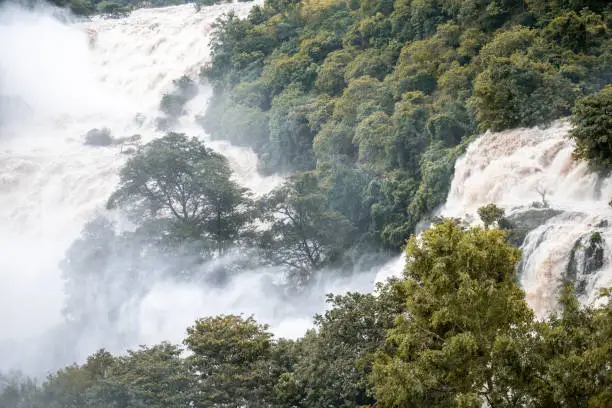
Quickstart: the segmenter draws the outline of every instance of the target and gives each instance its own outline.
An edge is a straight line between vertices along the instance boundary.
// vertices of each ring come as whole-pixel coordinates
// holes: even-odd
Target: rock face
[[[104,128],[100,129],[94,128],[87,132],[85,136],[85,144],[93,146],[108,146],[112,145],[114,141],[108,128]]]
[[[546,223],[550,219],[561,214],[564,211],[557,210],[550,208],[530,208],[525,210],[514,213],[505,218],[508,225],[505,227],[511,230],[509,234],[509,239],[512,244],[520,247],[523,243],[526,237],[529,232]]]
[[[582,237],[576,242],[571,252],[565,278],[575,284],[576,292],[580,295],[585,294],[586,290],[588,276],[601,269],[604,265],[604,249],[605,247],[602,235],[598,232],[593,232]]]

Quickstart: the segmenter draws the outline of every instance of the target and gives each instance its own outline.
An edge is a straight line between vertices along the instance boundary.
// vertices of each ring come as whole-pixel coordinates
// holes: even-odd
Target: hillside
[[[606,1],[451,1],[423,0],[369,1],[267,1],[263,7],[254,7],[246,20],[229,15],[219,21],[213,44],[213,62],[201,73],[214,85],[214,97],[200,123],[214,137],[253,147],[260,157],[261,172],[315,172],[320,190],[327,195],[330,208],[343,214],[358,232],[355,240],[365,245],[398,249],[412,233],[417,223],[443,202],[447,194],[455,160],[471,137],[487,129],[498,130],[543,124],[569,114],[574,103],[580,97],[597,91],[612,80],[611,16]]]

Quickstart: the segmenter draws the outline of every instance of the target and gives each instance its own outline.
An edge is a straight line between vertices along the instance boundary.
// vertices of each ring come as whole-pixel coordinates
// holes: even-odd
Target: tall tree
[[[193,326],[187,329],[188,337],[183,341],[193,353],[188,362],[192,373],[199,377],[199,391],[195,397],[195,406],[210,408],[266,407],[272,397],[271,393],[277,374],[274,365],[271,361],[272,334],[268,331],[268,326],[259,324],[251,317],[245,318],[234,315],[223,315],[197,320]]]
[[[10,373],[5,375],[0,372],[0,408],[37,408],[37,390],[36,383],[33,379],[28,378],[17,372],[18,373]]]
[[[530,364],[535,372],[530,383],[536,406],[561,406],[571,408],[602,408],[608,406],[612,400],[612,294],[610,290],[604,291],[603,305],[597,308],[590,306],[584,307],[580,305],[571,284],[565,284],[560,299],[561,312],[552,314],[547,320],[536,323],[536,336],[532,342]]]
[[[411,237],[406,248],[407,264],[404,273],[405,280],[400,284],[406,296],[406,311],[396,321],[395,327],[389,331],[386,346],[379,352],[372,375],[377,403],[381,407],[413,407],[434,406],[480,407],[485,403],[496,407],[498,400],[514,398],[512,391],[504,382],[497,382],[492,364],[495,344],[503,336],[529,324],[533,315],[525,301],[523,292],[516,283],[516,264],[519,259],[519,250],[506,242],[503,231],[475,228],[464,231],[456,221],[445,220],[422,234],[421,238]]]
[[[379,287],[375,294],[348,293],[344,295],[328,295],[327,303],[332,307],[322,315],[315,316],[316,330],[310,331],[300,340],[302,355],[291,372],[283,375],[277,387],[278,396],[283,398],[283,406],[297,406],[306,408],[327,407],[348,407],[368,406],[375,402],[366,379],[372,367],[372,361],[375,351],[384,345],[386,331],[391,328],[395,319],[403,309],[403,298],[395,286],[387,284]]]
[[[339,260],[342,250],[347,248],[350,243],[350,235],[352,228],[348,220],[339,213],[330,211],[326,197],[318,186],[318,182],[315,173],[303,173],[293,177],[263,199],[262,205],[271,225],[262,235],[261,245],[269,259],[276,263],[288,266],[292,275],[297,278],[298,282],[304,282],[308,280],[314,271]]]
[[[152,223],[158,226],[158,230],[164,238],[172,242],[195,241],[201,243],[203,249],[216,250],[220,256],[232,244],[238,240],[247,227],[250,220],[251,201],[247,189],[240,187],[232,178],[232,173],[226,158],[208,148],[196,138],[189,138],[183,134],[171,133],[151,142],[129,160],[121,171],[119,188],[114,192],[109,201],[109,208],[119,204],[126,208],[137,223],[142,224]]]
[[[601,91],[578,100],[573,110],[572,122],[574,126],[571,132],[571,136],[576,142],[576,148],[575,153],[577,157],[587,160],[594,166],[606,169],[612,168],[612,84],[601,90]]]
[[[119,357],[113,369],[109,384],[115,388],[128,387],[135,406],[141,406],[151,408],[188,408],[197,391],[197,379],[189,372],[187,362],[180,356],[183,351],[181,347],[167,343],[163,343],[150,347],[143,347],[135,351],[128,351],[128,355]]]

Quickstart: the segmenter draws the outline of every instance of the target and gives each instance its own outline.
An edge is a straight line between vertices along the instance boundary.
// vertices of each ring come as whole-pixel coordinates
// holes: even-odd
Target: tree
[[[374,401],[366,378],[372,367],[372,359],[376,350],[384,345],[386,331],[391,328],[395,319],[403,309],[403,298],[391,284],[379,285],[375,294],[365,294],[350,292],[343,295],[328,295],[327,301],[330,307],[324,314],[315,316],[316,330],[308,332],[300,342],[302,347],[301,356],[291,372],[281,377],[277,390],[285,399],[280,406],[319,407],[345,407],[370,406]]]
[[[586,96],[578,100],[573,110],[572,122],[573,127],[569,134],[576,142],[575,156],[581,159],[588,160],[591,165],[605,169],[609,169],[612,164],[612,84],[600,91],[591,95]]]
[[[589,407],[600,408],[608,406],[612,396],[612,293],[609,289],[603,292],[603,305],[597,308],[590,306],[582,307],[576,297],[573,285],[566,283],[563,288],[560,298],[561,313],[554,313],[546,320],[536,324],[536,337],[532,343],[531,352],[531,366],[535,373],[531,385],[537,406],[561,406],[571,408]]]
[[[35,408],[37,401],[37,389],[35,381],[22,375],[21,373],[16,372],[4,375],[0,372],[0,407],[5,408]]]
[[[237,242],[247,227],[250,220],[250,210],[251,202],[248,196],[248,190],[239,186],[232,178],[232,172],[226,159],[205,146],[202,142],[195,138],[188,138],[184,134],[171,133],[148,144],[127,162],[121,171],[119,187],[111,196],[108,206],[122,205],[128,210],[134,220],[139,224],[153,223],[158,225],[165,239],[174,242],[197,241],[203,249],[214,249],[221,256],[230,245]]]
[[[264,407],[271,398],[272,388],[279,373],[275,371],[275,367],[270,360],[272,343],[272,334],[268,332],[268,326],[258,324],[252,316],[245,318],[234,315],[222,315],[197,320],[193,326],[187,329],[187,336],[184,342],[193,353],[188,362],[191,372],[199,377],[199,391],[195,397],[196,406],[233,408],[246,407]]]
[[[81,408],[87,406],[97,407],[103,408],[99,405],[92,404],[98,397],[89,393],[95,387],[97,382],[103,380],[109,376],[112,368],[115,363],[115,358],[109,353],[102,349],[87,358],[86,363],[80,366],[76,364],[57,371],[57,373],[49,376],[43,385],[40,394],[40,398],[47,403],[47,408]],[[107,402],[110,402],[111,398],[107,396]]]
[[[184,108],[185,104],[196,96],[198,92],[197,86],[193,80],[186,76],[182,76],[180,79],[172,81],[175,89],[170,93],[163,94],[160,104],[160,110],[171,118],[176,118],[182,116],[184,113]]]
[[[195,377],[189,372],[189,368],[185,360],[181,357],[182,349],[178,346],[167,343],[162,343],[151,347],[142,347],[136,351],[128,350],[128,355],[119,357],[113,369],[109,383],[115,387],[127,387],[133,397],[134,405],[152,408],[184,408],[189,406],[197,392],[197,382]]]
[[[395,321],[395,326],[388,334],[386,344],[378,353],[371,378],[373,382],[378,407],[458,406],[463,407],[497,406],[498,399],[514,399],[513,391],[506,383],[497,381],[492,364],[495,345],[498,340],[517,329],[527,326],[532,318],[532,313],[525,301],[523,292],[516,283],[516,264],[519,259],[519,250],[508,244],[502,231],[476,228],[464,230],[454,220],[446,220],[423,232],[419,240],[413,236],[406,246],[407,263],[404,273],[405,280],[399,284],[405,296],[405,312]]]
[[[344,50],[336,51],[329,54],[328,55],[321,66],[316,79],[315,86],[318,91],[327,93],[332,96],[341,93],[346,86],[346,83],[344,77],[344,72],[348,64],[352,60],[353,55],[350,51]]]
[[[489,129],[496,131],[522,126],[532,126],[538,123],[547,122],[567,114],[573,100],[574,91],[569,81],[556,72],[552,65],[544,63],[538,64],[530,61],[523,56],[517,53],[508,58],[494,57],[486,69],[477,76],[474,82],[474,93],[470,102],[480,126],[484,130]]]
[[[359,154],[359,161],[366,167],[377,173],[383,173],[392,167],[394,163],[394,150],[396,146],[391,119],[383,112],[377,111],[367,117],[357,126],[353,143],[358,146]]]
[[[99,326],[103,316],[112,322],[116,318],[122,305],[133,294],[133,287],[139,286],[133,263],[132,250],[133,246],[127,244],[116,235],[114,223],[104,217],[98,217],[85,225],[80,237],[71,244],[60,264],[66,297],[63,312],[65,316],[71,323],[86,324],[94,320]]]
[[[269,118],[270,137],[268,149],[268,153],[262,158],[270,162],[265,166],[274,171],[309,171],[314,167],[314,160],[312,148],[312,143],[314,135],[309,126],[307,115],[311,101],[297,87],[291,86],[273,99]]]
[[[326,198],[319,187],[315,173],[303,173],[294,176],[263,199],[262,206],[271,227],[262,233],[261,245],[268,258],[277,264],[289,266],[290,276],[297,278],[298,283],[304,283],[312,276],[312,272],[338,261],[342,253],[350,244],[352,227],[346,218],[340,214],[329,210]]]
[[[485,206],[480,207],[477,212],[480,218],[484,225],[485,229],[487,229],[493,224],[500,221],[503,217],[505,212],[503,208],[498,207],[492,203]]]
[[[35,400],[39,404],[31,407],[68,408],[80,408],[84,407],[97,408],[119,407],[132,408],[184,408],[189,406],[197,392],[196,379],[189,371],[185,361],[180,355],[182,351],[178,346],[164,343],[151,347],[142,347],[137,351],[128,351],[127,356],[115,357],[102,349],[90,356],[84,365],[72,365],[49,376],[41,388],[36,389]]]

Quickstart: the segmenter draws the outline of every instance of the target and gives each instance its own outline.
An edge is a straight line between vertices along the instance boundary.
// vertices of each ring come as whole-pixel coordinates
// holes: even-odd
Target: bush
[[[94,128],[87,132],[85,136],[85,144],[93,146],[108,146],[113,144],[113,139],[111,135],[111,131],[107,128],[98,129]]]
[[[609,169],[612,164],[612,85],[609,85],[600,92],[582,98],[576,103],[571,120],[574,126],[570,134],[576,142],[575,156],[581,159],[588,160],[590,164],[600,168]]]
[[[553,120],[568,113],[574,94],[571,82],[556,71],[551,64],[531,62],[519,54],[515,54],[510,58],[494,58],[486,70],[478,75],[474,83],[474,94],[470,101],[470,105],[474,112],[482,130],[490,129],[494,131],[498,131],[515,127],[525,127]]]

